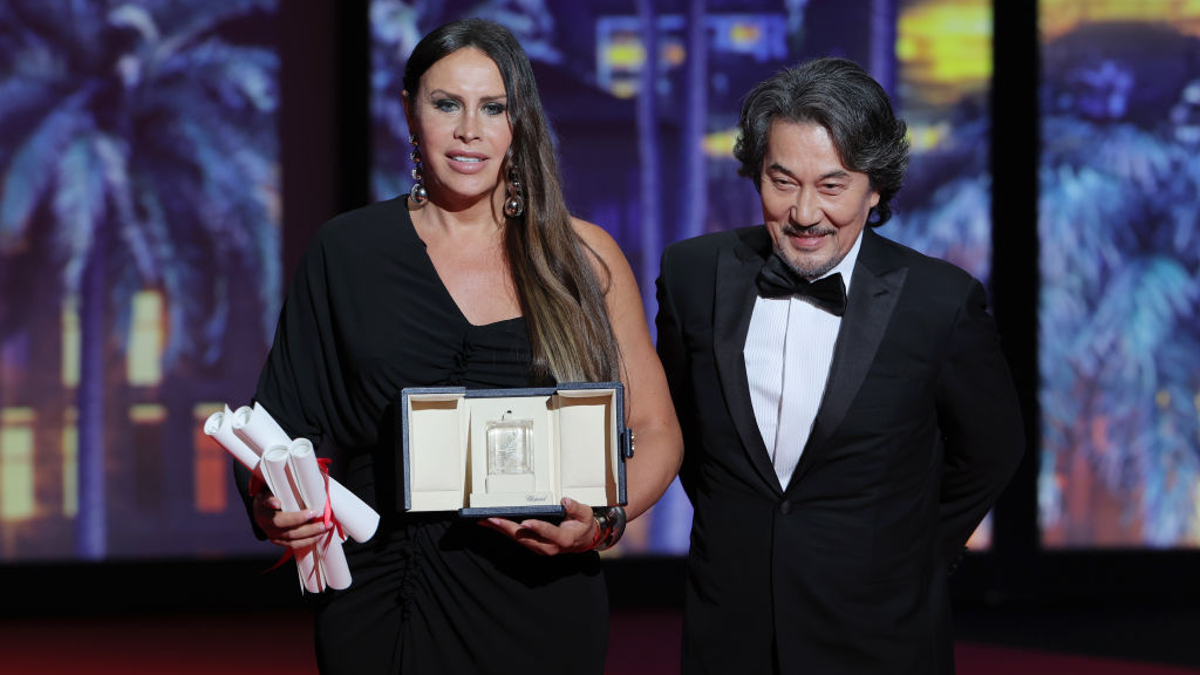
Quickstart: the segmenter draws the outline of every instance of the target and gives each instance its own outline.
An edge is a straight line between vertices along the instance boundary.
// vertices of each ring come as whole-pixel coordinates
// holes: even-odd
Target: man
[[[735,155],[760,192],[765,225],[707,235],[667,247],[659,280],[658,345],[684,432],[685,450],[681,479],[694,508],[687,585],[683,650],[684,673],[952,673],[947,576],[967,540],[1014,472],[1023,448],[1021,413],[980,283],[961,270],[887,240],[872,230],[887,220],[908,159],[904,122],[895,118],[885,91],[853,62],[826,57],[779,73],[756,87],[744,103]]]

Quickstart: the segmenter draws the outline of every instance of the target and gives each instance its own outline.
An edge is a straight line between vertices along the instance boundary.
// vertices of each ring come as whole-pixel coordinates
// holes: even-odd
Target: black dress
[[[539,557],[500,534],[449,513],[406,515],[398,496],[394,406],[402,387],[456,385],[474,388],[532,386],[530,348],[522,317],[480,326],[470,325],[440,280],[409,217],[405,199],[397,198],[338,216],[320,229],[301,261],[286,298],[274,342],[258,384],[256,397],[291,435],[307,437],[333,459],[331,474],[377,509],[382,517],[378,533],[366,544],[345,543],[354,582],[347,590],[318,595],[315,628],[317,659],[323,673],[602,673],[607,639],[607,594],[596,553]]]

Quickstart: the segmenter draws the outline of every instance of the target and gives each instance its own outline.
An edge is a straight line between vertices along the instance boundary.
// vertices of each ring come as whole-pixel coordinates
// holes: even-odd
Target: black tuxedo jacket
[[[825,391],[809,440],[786,491],[781,489],[752,411],[743,351],[756,296],[754,280],[772,248],[766,228],[759,226],[704,236],[670,245],[664,253],[658,287],[658,346],[684,432],[685,454],[680,478],[694,508],[688,568],[683,651],[684,673],[945,673],[953,670],[947,587],[949,568],[1014,471],[1024,447],[1020,409],[981,284],[953,265],[920,254],[865,229]]]

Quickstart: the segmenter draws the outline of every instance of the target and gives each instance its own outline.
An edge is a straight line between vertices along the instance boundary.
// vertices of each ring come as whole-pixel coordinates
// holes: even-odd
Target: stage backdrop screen
[[[1200,330],[1198,319],[1200,234],[1200,6],[1164,0],[1043,0],[1040,5],[1042,83],[1040,95],[1042,147],[1039,170],[1040,301],[1039,306],[1041,454],[1038,489],[1042,544],[1048,548],[1195,548],[1200,542]]]
[[[10,0],[0,4],[0,453],[0,563],[274,556],[276,548],[253,538],[225,456],[199,426],[214,409],[247,402],[271,338],[282,298],[281,241],[291,227],[310,233],[315,224],[281,221],[280,112],[280,0],[97,0],[89,3]],[[400,95],[404,59],[421,35],[445,21],[468,15],[486,16],[510,26],[529,53],[556,137],[568,202],[575,214],[605,227],[622,246],[639,277],[652,319],[654,279],[662,246],[683,237],[761,222],[756,192],[730,158],[739,100],[755,82],[804,58],[832,53],[858,60],[883,82],[910,126],[914,161],[886,235],[957,263],[986,281],[990,273],[989,85],[991,70],[991,6],[982,0],[767,0],[736,2],[373,1],[370,9],[373,194],[380,200],[407,191],[410,166]],[[691,514],[677,485],[648,517],[639,520],[614,555],[685,552]],[[987,545],[986,527],[975,544]]]

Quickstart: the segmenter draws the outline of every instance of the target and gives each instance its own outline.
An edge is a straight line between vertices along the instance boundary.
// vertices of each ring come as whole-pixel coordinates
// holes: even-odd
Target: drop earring
[[[421,206],[429,199],[423,181],[422,161],[417,138],[414,134],[410,134],[409,141],[413,149],[410,154],[410,158],[414,165],[411,173],[414,183],[409,193],[409,197],[414,206]]]
[[[508,195],[504,205],[504,212],[507,217],[512,218],[520,217],[523,213],[525,208],[522,187],[516,168],[510,166],[508,174]]]

